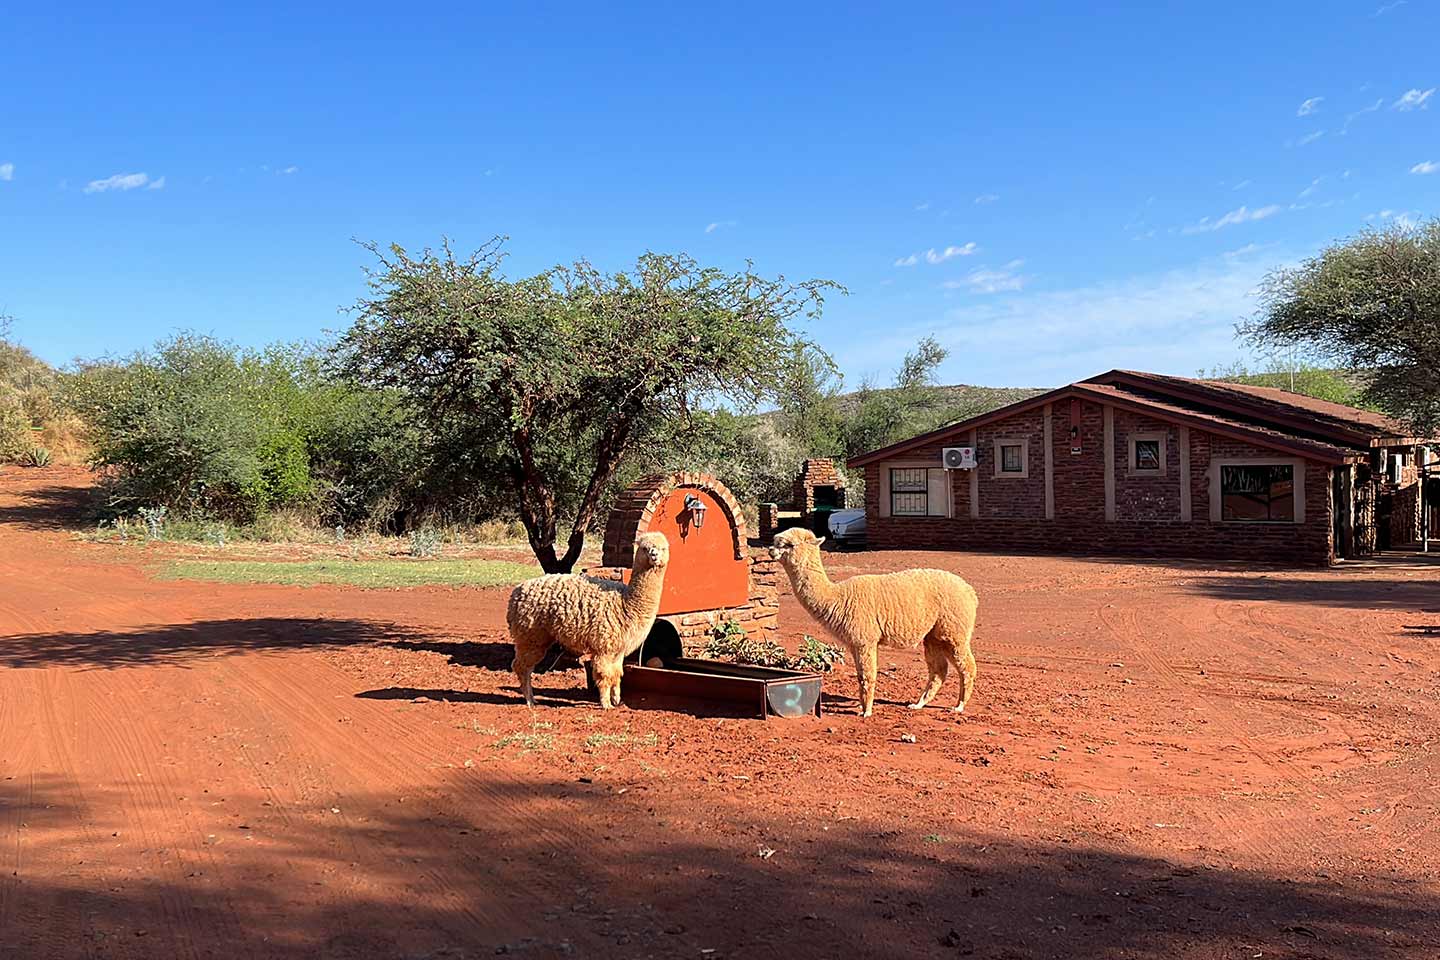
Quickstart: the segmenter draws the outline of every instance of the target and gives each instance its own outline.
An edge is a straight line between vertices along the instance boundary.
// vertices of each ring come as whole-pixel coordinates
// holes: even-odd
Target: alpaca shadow
[[[355,698],[373,700],[415,701],[421,699],[438,702],[475,703],[507,706],[524,705],[524,700],[517,687],[513,694],[498,692],[464,691],[440,689],[401,687],[387,687],[355,693]],[[596,701],[595,696],[588,691],[581,689],[537,688],[535,692],[537,705],[548,705],[559,706]]]
[[[444,654],[449,658],[449,664],[499,672],[511,672],[515,646],[508,642],[466,641],[399,640],[386,644],[398,649]],[[581,665],[576,657],[558,646],[553,646],[534,672],[539,673],[576,669]]]

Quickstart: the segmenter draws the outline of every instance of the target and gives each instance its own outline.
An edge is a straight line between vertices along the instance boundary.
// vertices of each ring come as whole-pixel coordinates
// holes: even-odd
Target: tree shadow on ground
[[[365,644],[412,635],[407,629],[394,624],[370,621],[310,618],[247,618],[199,621],[181,624],[165,624],[126,630],[79,633],[23,634],[0,638],[0,666],[17,667],[73,666],[107,668],[159,663],[182,663],[188,659],[257,651]]]
[[[1440,612],[1440,571],[1434,576],[1409,579],[1347,579],[1343,576],[1310,577],[1206,577],[1190,579],[1182,589],[1224,601],[1304,603],[1323,606],[1368,609],[1385,609],[1433,613]]]
[[[87,529],[93,526],[95,515],[95,490],[89,486],[56,484],[19,491],[11,495],[19,502],[0,505],[0,525],[14,525],[23,529],[46,531]]]
[[[816,813],[809,823],[767,816],[762,809],[711,790],[684,802],[602,782],[522,780],[476,768],[436,784],[435,799],[386,793],[347,795],[345,816],[309,817],[252,803],[234,840],[202,847],[178,837],[143,875],[111,848],[126,805],[100,791],[92,800],[100,815],[83,836],[56,821],[25,835],[23,869],[0,877],[7,924],[0,955],[46,958],[196,956],[378,960],[382,958],[609,957],[973,957],[993,960],[1263,957],[1368,959],[1429,957],[1440,932],[1440,902],[1432,886],[1384,878],[1295,877],[1268,871],[1211,869],[1112,849],[965,830],[923,836]],[[25,808],[42,809],[51,797],[32,794]]]

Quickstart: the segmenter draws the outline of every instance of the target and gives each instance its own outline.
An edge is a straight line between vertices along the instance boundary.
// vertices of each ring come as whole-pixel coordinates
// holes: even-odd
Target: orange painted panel
[[[722,506],[708,491],[682,487],[674,490],[661,503],[644,531],[659,531],[665,534],[670,546],[670,556],[659,609],[659,614],[673,614],[742,606],[749,601],[748,562],[735,558],[734,531]],[[703,525],[697,528],[683,504],[688,494],[698,496],[706,508]]]

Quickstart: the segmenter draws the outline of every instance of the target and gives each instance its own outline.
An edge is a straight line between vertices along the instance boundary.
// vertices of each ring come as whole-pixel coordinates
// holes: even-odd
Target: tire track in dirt
[[[1192,696],[1200,694],[1200,702],[1205,703],[1212,722],[1276,776],[1282,786],[1292,786],[1309,780],[1286,759],[1261,745],[1234,720],[1228,710],[1215,708],[1208,704],[1208,692],[1171,667],[1149,644],[1153,638],[1170,632],[1142,628],[1139,622],[1139,612],[1132,609],[1110,613],[1106,604],[1097,607],[1097,615],[1117,641],[1133,652],[1158,680],[1172,689]],[[1282,818],[1270,818],[1264,825],[1258,825],[1249,818],[1238,814],[1222,802],[1208,807],[1208,814],[1224,828],[1226,839],[1238,846],[1241,851],[1259,859],[1284,860],[1288,854],[1304,853],[1304,833]],[[1184,624],[1167,617],[1170,628],[1189,631]]]
[[[563,805],[536,796],[518,811],[512,799],[527,793],[527,781],[503,775],[492,763],[482,773],[453,763],[456,775],[444,786],[459,792],[450,798],[423,772],[448,763],[417,764],[416,758],[454,756],[456,744],[428,730],[408,726],[387,706],[358,701],[346,705],[355,734],[338,734],[336,718],[319,704],[349,686],[348,677],[315,660],[298,669],[297,654],[271,654],[246,658],[234,678],[246,686],[252,701],[274,706],[282,729],[303,730],[311,734],[303,748],[332,774],[326,780],[346,820],[345,785],[376,781],[404,786],[407,805],[441,822],[471,822],[477,811],[484,811],[485,830],[504,846],[514,837],[517,849],[533,853],[536,840],[556,862],[575,864],[591,875],[608,865],[572,833],[559,831],[555,825],[568,822]],[[517,908],[503,907],[498,900],[491,911],[465,898],[465,891],[479,880],[495,878],[494,848],[480,854],[465,853],[464,862],[474,869],[462,877],[456,869],[432,863],[409,879],[427,881],[426,897],[451,905],[480,930],[493,929],[502,922],[534,921],[533,904],[569,895],[554,889],[545,878],[521,876],[512,865],[503,882]],[[411,852],[396,844],[389,856],[408,859]],[[375,857],[358,847],[351,848],[359,863]],[[354,750],[357,741],[364,744],[364,753]]]

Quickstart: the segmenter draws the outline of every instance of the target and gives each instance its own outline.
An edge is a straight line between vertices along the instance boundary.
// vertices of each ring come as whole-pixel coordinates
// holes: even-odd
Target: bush
[[[440,532],[431,527],[424,527],[411,532],[409,536],[410,554],[418,558],[430,558],[438,555],[441,550],[442,538]]]
[[[42,468],[50,465],[52,457],[50,451],[46,448],[42,446],[36,446],[31,448],[26,455],[24,461],[27,466],[38,468]]]

